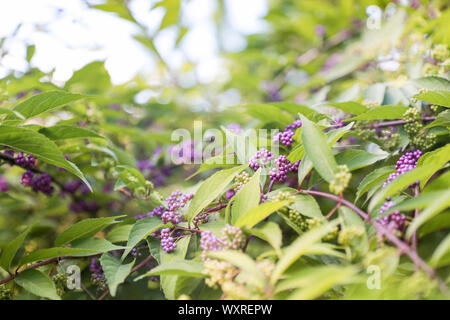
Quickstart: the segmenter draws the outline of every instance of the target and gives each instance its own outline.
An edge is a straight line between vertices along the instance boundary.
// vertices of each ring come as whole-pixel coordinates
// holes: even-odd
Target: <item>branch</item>
[[[367,221],[371,223],[376,229],[379,234],[384,236],[400,250],[400,252],[407,254],[414,263],[417,266],[421,268],[432,278],[436,278],[435,271],[422,260],[415,250],[411,249],[409,246],[394,235],[387,229],[383,226],[374,221],[371,220],[369,214],[368,214],[350,202],[337,196],[323,192],[310,190],[302,190],[298,192],[300,192],[312,195],[315,195],[331,199],[335,201],[340,202],[354,211]]]
[[[37,168],[33,168],[29,169],[23,167],[16,163],[15,158],[9,155],[0,152],[0,159],[5,161],[9,163],[9,164],[13,166],[17,166],[30,171],[34,173],[41,174],[46,173],[41,170]],[[57,179],[53,176],[47,173],[49,175],[53,183],[55,183],[62,191],[66,191],[64,183],[63,183]],[[79,198],[74,194],[69,192],[69,194],[74,200],[78,200]]]

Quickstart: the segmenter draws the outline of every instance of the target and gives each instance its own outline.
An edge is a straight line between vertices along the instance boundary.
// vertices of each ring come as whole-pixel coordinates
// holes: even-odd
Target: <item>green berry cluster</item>
[[[205,281],[206,284],[211,287],[215,287],[218,283],[221,287],[224,283],[232,281],[235,274],[237,270],[233,265],[228,262],[224,261],[220,261],[215,259],[206,259],[204,262],[204,268],[203,273],[209,276]]]
[[[420,113],[417,109],[412,107],[413,108],[408,108],[403,115],[402,119],[406,122],[404,126],[404,130],[408,133],[409,136],[413,136],[418,134],[421,130],[423,127],[423,125],[420,117]]]
[[[286,192],[280,191],[272,198],[272,201],[276,202],[279,201],[292,201],[296,198],[290,192]]]
[[[433,113],[437,113],[439,110],[439,106],[437,105],[430,105],[429,109],[430,107],[430,109]]]
[[[439,61],[444,61],[449,58],[450,54],[450,51],[447,45],[445,44],[437,44],[431,51],[431,57]]]
[[[291,209],[288,209],[288,214],[289,220],[293,222],[296,225],[303,231],[307,231],[309,229],[309,225],[307,222],[308,218],[304,216],[299,212],[295,210]]]
[[[339,165],[335,174],[334,179],[330,182],[329,187],[330,191],[334,193],[335,194],[340,194],[346,189],[351,178],[351,174],[347,165]]]
[[[364,233],[364,231],[362,228],[354,226],[350,226],[352,227],[344,228],[339,234],[338,239],[338,243],[344,246],[349,246],[351,245],[353,240],[362,237]]]
[[[413,145],[415,149],[426,150],[430,149],[436,144],[437,140],[437,136],[433,133],[430,133],[426,135],[419,135],[412,138],[411,143]]]
[[[361,103],[365,106],[369,108],[373,108],[381,105],[377,102],[366,100],[365,100]]]
[[[382,136],[378,137],[380,147],[385,150],[388,151],[393,151],[397,149],[399,143],[401,138],[399,133],[392,133],[391,131],[387,130],[383,130],[381,131],[381,135]]]
[[[308,228],[308,230],[310,230],[318,227],[322,225],[324,221],[324,219],[321,219],[314,217],[307,220]],[[328,234],[323,237],[323,240],[327,241],[335,239],[337,236],[339,231],[338,227],[334,227]]]
[[[289,220],[299,227],[301,231],[305,232],[320,226],[321,226],[325,220],[314,217],[307,217],[303,215],[299,212],[295,210],[289,208],[288,213]],[[327,240],[332,240],[336,238],[338,234],[339,230],[336,226],[335,228],[322,239]]]
[[[5,286],[6,285],[0,285],[0,300],[11,300],[13,295],[13,291]]]
[[[234,186],[236,193],[240,191],[244,185],[248,183],[250,180],[250,175],[246,172],[244,171],[235,177],[235,184]]]
[[[57,293],[59,296],[63,296],[65,292],[65,289],[67,281],[67,275],[64,273],[58,273],[52,276],[52,278],[55,284],[57,289]]]
[[[406,122],[404,125],[404,129],[407,133],[409,137],[411,144],[415,149],[426,150],[430,149],[435,144],[437,140],[437,136],[431,133],[427,134],[423,131],[424,126],[420,116],[420,112],[415,108],[408,108],[403,115],[402,119]]]
[[[106,279],[105,277],[100,277],[95,274],[92,274],[91,279],[91,281],[92,285],[96,286],[98,291],[104,291],[108,288],[107,284]]]
[[[257,263],[257,268],[268,278],[270,278],[272,274],[274,269],[275,269],[275,265],[272,261],[268,260],[262,260]]]

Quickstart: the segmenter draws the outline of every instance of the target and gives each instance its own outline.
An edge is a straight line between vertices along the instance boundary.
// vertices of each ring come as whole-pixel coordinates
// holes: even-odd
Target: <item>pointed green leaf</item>
[[[35,295],[53,300],[59,300],[61,299],[57,293],[55,285],[51,279],[47,275],[40,271],[36,269],[30,269],[20,273],[14,280],[17,284],[26,290]]]
[[[71,226],[64,230],[61,234],[56,237],[55,244],[57,246],[61,246],[69,243],[75,240],[80,239],[88,238],[94,235],[108,226],[112,224],[117,223],[116,219],[124,216],[115,216],[117,217],[97,218],[85,219]]]
[[[31,229],[32,228],[27,228],[13,240],[10,242],[3,248],[2,253],[0,260],[0,265],[4,270],[9,271],[12,262],[17,252],[20,248],[21,247],[24,240]]]
[[[236,167],[219,171],[214,174],[207,179],[201,184],[194,197],[191,201],[187,212],[186,217],[189,223],[209,204],[219,196],[233,179],[236,175],[245,169],[249,165],[242,165]]]

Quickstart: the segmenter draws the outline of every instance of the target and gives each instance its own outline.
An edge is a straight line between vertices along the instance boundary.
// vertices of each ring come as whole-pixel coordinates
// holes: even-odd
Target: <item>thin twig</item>
[[[379,224],[375,221],[371,220],[369,214],[368,214],[350,202],[337,196],[323,192],[310,190],[302,190],[298,192],[314,195],[321,196],[338,202],[341,201],[344,205],[348,207],[357,213],[363,218],[374,226],[379,234],[383,236],[383,235],[392,243],[403,253],[407,254],[414,263],[416,265],[421,268],[432,278],[436,278],[435,271],[423,260],[420,257],[415,250],[412,250],[409,246],[394,235],[387,229],[383,226]]]

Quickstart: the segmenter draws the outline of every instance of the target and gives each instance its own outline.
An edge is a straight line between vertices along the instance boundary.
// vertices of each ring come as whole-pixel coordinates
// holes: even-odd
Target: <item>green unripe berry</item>
[[[353,226],[352,227],[344,228],[339,234],[338,239],[338,243],[344,246],[350,246],[353,240],[357,238],[359,238],[364,235],[364,231],[362,228]]]
[[[435,46],[431,52],[431,57],[434,59],[441,61],[443,61],[449,58],[449,50],[446,44],[439,44]]]
[[[330,182],[329,187],[331,192],[335,194],[340,194],[346,189],[351,178],[351,174],[347,166],[345,165],[339,165],[338,168],[337,172],[335,174],[334,179]]]

